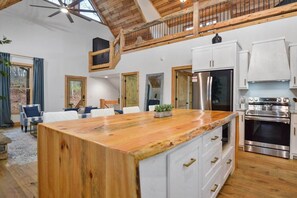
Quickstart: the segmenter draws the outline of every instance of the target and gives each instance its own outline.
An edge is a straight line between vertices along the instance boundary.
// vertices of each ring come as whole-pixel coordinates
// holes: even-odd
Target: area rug
[[[15,128],[11,129],[7,129],[2,133],[11,139],[12,143],[8,144],[8,164],[12,165],[13,164],[18,164],[20,165],[30,163],[36,161],[37,161],[37,139],[31,135],[30,134],[29,132],[27,133],[22,132],[20,128]]]

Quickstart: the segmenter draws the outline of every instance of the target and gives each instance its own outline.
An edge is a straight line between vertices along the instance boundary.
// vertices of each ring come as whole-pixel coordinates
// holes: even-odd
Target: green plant
[[[155,107],[155,111],[158,112],[162,112],[171,111],[173,107],[171,104],[164,104],[162,105],[158,105]]]
[[[7,39],[4,35],[2,40],[0,40],[0,44],[2,45],[6,44],[10,44],[11,42],[11,40]],[[11,65],[10,61],[5,60],[0,58],[0,64],[5,64],[3,65],[7,67],[11,66]],[[0,74],[5,77],[9,76],[8,75],[5,71],[0,70]],[[6,98],[0,95],[0,100],[2,100]]]

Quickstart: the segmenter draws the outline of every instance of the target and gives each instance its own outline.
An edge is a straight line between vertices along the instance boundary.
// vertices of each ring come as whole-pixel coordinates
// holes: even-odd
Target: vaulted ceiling
[[[173,13],[181,10],[192,6],[193,4],[193,0],[188,0],[184,3],[181,3],[180,0],[150,0],[159,13],[162,17]]]

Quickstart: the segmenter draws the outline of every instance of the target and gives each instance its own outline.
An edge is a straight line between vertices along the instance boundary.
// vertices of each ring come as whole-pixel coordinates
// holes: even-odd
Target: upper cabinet
[[[216,44],[201,47],[193,48],[192,51],[192,64],[193,72],[201,71],[214,70],[221,69],[234,68],[237,64],[237,52],[238,52],[240,48],[237,42],[238,41],[229,41],[231,42],[227,42]]]
[[[248,84],[247,77],[248,73],[249,57],[249,51],[243,51],[239,52],[239,85],[238,89],[248,89]]]
[[[297,87],[297,43],[293,44],[291,44],[289,45],[290,51],[290,63],[291,75],[290,84],[290,88],[296,89]]]

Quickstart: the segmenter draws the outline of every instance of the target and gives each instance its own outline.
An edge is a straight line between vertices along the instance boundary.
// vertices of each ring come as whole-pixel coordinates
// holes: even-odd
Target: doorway
[[[128,73],[122,73],[122,107],[128,107],[135,106],[139,106],[139,73],[137,72],[132,72]]]
[[[192,109],[192,66],[182,66],[178,67],[173,67],[172,70],[172,103],[175,108],[180,109]]]
[[[87,78],[82,76],[65,76],[65,108],[74,108],[85,107],[86,105],[86,98],[87,82]]]

